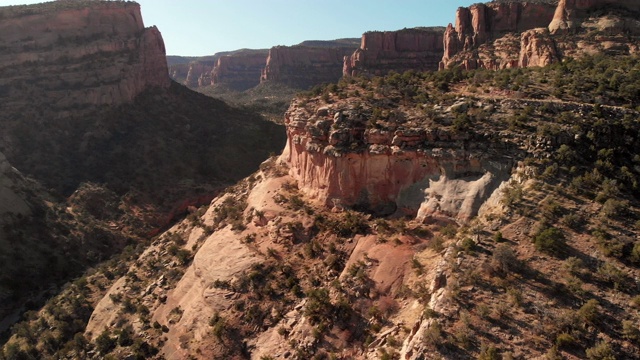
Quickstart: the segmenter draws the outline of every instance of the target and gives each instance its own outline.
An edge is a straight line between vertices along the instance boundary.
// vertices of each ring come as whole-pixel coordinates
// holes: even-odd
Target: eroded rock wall
[[[168,87],[170,82],[165,55],[165,47],[160,33],[156,27],[144,28],[139,4],[127,2],[53,2],[43,4],[0,8],[0,13],[3,19],[0,23],[0,98],[5,106],[24,105],[25,93],[58,107],[69,107],[87,105],[118,104],[130,101],[143,90],[151,86]]]
[[[211,73],[211,84],[215,85],[219,84],[226,85],[235,90],[242,91],[257,86],[260,82],[262,71],[266,63],[267,51],[241,54],[221,56],[217,61],[216,65]]]
[[[295,46],[277,46],[270,49],[261,77],[261,82],[271,81],[285,84],[295,88],[306,89],[312,86],[328,82],[336,82],[342,77],[343,61],[344,57],[352,53],[356,49],[349,47],[310,47],[297,45]]]
[[[384,32],[370,32],[363,34],[360,47],[352,54],[344,58],[343,72],[344,76],[354,76],[362,74],[383,75],[391,71],[403,72],[407,70],[428,71],[436,71],[444,49],[443,42],[444,28],[415,28]]]
[[[484,68],[493,69],[539,66],[545,66],[558,61],[565,57],[579,57],[585,54],[605,53],[611,55],[625,55],[638,53],[638,36],[640,36],[640,22],[638,18],[640,11],[640,3],[632,0],[570,0],[550,1],[530,1],[475,4],[467,8],[462,7],[457,10],[455,25],[449,24],[444,36],[444,53],[440,65],[441,69],[458,65],[468,69]]]
[[[397,211],[424,219],[435,214],[466,221],[476,214],[481,204],[501,182],[508,178],[511,164],[507,162],[488,161],[486,149],[481,149],[482,145],[471,142],[468,134],[456,133],[441,129],[407,128],[392,132],[365,127],[357,111],[320,108],[314,115],[294,104],[285,115],[288,141],[280,159],[289,165],[291,174],[298,182],[301,189],[309,196],[330,207],[355,207],[381,214],[390,214]],[[470,142],[466,147],[461,144]]]
[[[500,42],[493,42],[508,33],[519,34],[533,29],[547,27],[553,18],[557,6],[552,2],[522,1],[524,2],[514,2],[475,4],[467,8],[462,7],[457,10],[455,25],[449,24],[444,35],[444,52],[440,66],[442,68],[448,67],[454,64],[461,64],[467,68],[475,68],[479,67],[494,69],[522,66],[519,61],[520,51],[517,36],[514,41]],[[529,61],[527,66],[534,66],[533,62]],[[483,56],[483,51],[491,54]],[[484,49],[480,47],[489,43]],[[534,52],[538,50],[528,50]]]

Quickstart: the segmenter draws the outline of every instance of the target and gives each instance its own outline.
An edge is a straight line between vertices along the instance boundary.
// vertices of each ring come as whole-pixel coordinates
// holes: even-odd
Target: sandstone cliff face
[[[196,61],[198,62],[193,62],[188,65],[188,70],[184,84],[189,87],[194,88],[202,86],[206,86],[211,84],[211,73],[214,67],[215,62],[206,62]]]
[[[407,70],[428,71],[437,70],[444,49],[443,44],[443,38],[444,28],[416,28],[396,31],[382,32],[370,32],[363,34],[360,47],[352,54],[344,58],[343,75],[348,76],[355,76],[360,74],[383,75],[392,70],[402,72]]]
[[[151,86],[168,87],[170,81],[167,72],[164,43],[156,27],[145,29],[138,4],[113,2],[87,3],[54,2],[48,4],[0,9],[4,20],[0,24],[0,86],[7,90],[0,92],[4,104],[11,104],[14,99],[23,98],[25,91],[60,107],[83,105],[117,104],[130,101],[143,90]],[[26,81],[25,74],[37,74],[35,81]]]
[[[563,0],[542,2],[531,1],[476,4],[468,8],[458,8],[455,26],[449,24],[444,36],[444,54],[439,68],[444,68],[459,65],[467,69],[483,68],[492,69],[538,66],[545,66],[569,56],[578,57],[584,54],[603,53],[614,54],[632,54],[638,52],[637,37],[640,33],[640,22],[637,17],[640,12],[640,3],[629,0]],[[564,36],[571,31],[571,37]]]
[[[321,108],[314,114],[294,103],[285,116],[288,140],[281,159],[289,164],[291,173],[305,193],[327,206],[364,208],[375,213],[388,214],[398,211],[424,219],[434,214],[449,216],[464,221],[475,215],[480,205],[509,173],[510,163],[489,163],[481,151],[474,151],[474,145],[466,147],[460,145],[470,141],[470,134],[461,134],[441,129],[433,129],[418,127],[403,127],[393,131],[365,128],[366,118],[359,111],[336,108]]]
[[[282,83],[295,88],[305,89],[326,82],[336,82],[342,77],[343,60],[345,56],[353,52],[356,49],[350,47],[338,48],[323,48],[300,46],[277,46],[270,49],[261,77],[261,82],[265,82],[270,81]]]
[[[551,22],[548,27],[552,33],[556,33],[565,32],[569,30],[575,30],[579,28],[584,20],[589,17],[587,12],[601,9],[612,8],[622,9],[636,13],[640,12],[640,2],[632,0],[560,0]]]
[[[455,26],[449,24],[444,34],[444,54],[442,58],[441,68],[448,67],[454,63],[461,63],[468,68],[482,67],[487,68],[499,68],[519,66],[519,52],[517,48],[495,49],[499,51],[504,50],[497,56],[488,56],[486,60],[472,52],[481,46],[508,33],[520,33],[524,31],[547,26],[552,19],[556,8],[555,4],[542,2],[525,1],[523,2],[516,2],[477,4],[473,5],[468,8],[459,8],[456,14]]]
[[[260,82],[260,77],[266,62],[267,52],[259,51],[222,56],[219,58],[211,74],[211,84],[215,85],[219,84],[226,85],[235,90],[242,91],[257,86]]]

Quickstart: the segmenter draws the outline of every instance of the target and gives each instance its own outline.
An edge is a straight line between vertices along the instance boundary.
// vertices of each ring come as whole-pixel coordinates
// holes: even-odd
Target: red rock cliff
[[[211,85],[211,73],[213,70],[215,62],[207,61],[195,61],[188,64],[188,70],[184,84],[189,87],[194,88]]]
[[[640,12],[640,1],[634,0],[560,0],[552,21],[549,25],[549,29],[552,33],[556,33],[578,28],[583,20],[588,17],[588,11],[600,8],[610,8],[615,7],[629,10],[635,12]]]
[[[262,71],[265,66],[268,53],[265,51],[247,51],[220,57],[211,73],[211,85],[222,84],[227,85],[232,89],[240,91],[246,90],[256,86],[260,83],[260,79]]]
[[[518,34],[531,29],[546,27],[552,20],[557,6],[552,3],[532,1],[514,2],[475,4],[467,8],[462,7],[457,10],[455,25],[449,24],[444,34],[444,54],[442,58],[441,68],[450,66],[457,63],[469,68],[483,67],[490,68],[519,67],[519,36],[513,36],[498,44],[498,48],[486,50],[495,52],[497,56],[490,56],[484,58],[472,52],[484,45],[491,47],[493,40],[500,38],[509,33]]]
[[[437,128],[428,128],[418,125],[389,130],[367,127],[366,111],[356,110],[348,104],[335,103],[331,106],[310,110],[295,101],[285,115],[288,140],[280,159],[289,165],[290,173],[298,182],[300,189],[326,206],[361,207],[382,215],[397,212],[423,217],[430,213],[439,213],[455,217],[463,221],[474,216],[483,200],[487,198],[509,172],[510,166],[509,162],[487,161],[487,150],[477,151],[460,144],[470,142],[470,135]],[[447,194],[463,188],[468,190],[458,190],[455,199]]]
[[[383,75],[392,70],[399,72],[410,70],[426,71],[431,70],[437,70],[443,51],[443,36],[444,28],[416,28],[396,31],[380,32],[370,32],[363,34],[360,48],[344,59],[343,72],[344,76],[354,76],[360,74]]]
[[[3,19],[0,23],[0,78],[0,86],[10,90],[3,91],[5,105],[13,104],[11,99],[24,99],[25,91],[50,103],[61,107],[87,104],[116,104],[130,101],[143,90],[150,86],[168,87],[170,82],[165,55],[165,48],[160,32],[154,27],[145,29],[138,4],[127,2],[65,2],[61,1],[34,5],[0,8],[0,13]],[[26,83],[20,73],[40,74],[35,81]]]
[[[356,49],[349,47],[312,47],[296,45],[291,47],[285,46],[277,46],[270,49],[265,68],[263,69],[261,77],[261,82],[271,81],[283,83],[293,87],[304,89],[326,82],[336,82],[342,77],[343,60],[345,56],[353,52]]]
[[[566,56],[578,57],[584,54],[591,54],[601,52],[613,54],[631,54],[639,52],[638,39],[640,29],[637,20],[640,9],[640,2],[635,0],[568,0],[550,1],[529,1],[476,4],[466,8],[458,8],[455,25],[449,24],[444,37],[444,52],[440,66],[442,68],[458,65],[468,69],[482,68],[493,69],[535,66],[544,66],[557,61]],[[571,37],[563,36],[571,31]]]

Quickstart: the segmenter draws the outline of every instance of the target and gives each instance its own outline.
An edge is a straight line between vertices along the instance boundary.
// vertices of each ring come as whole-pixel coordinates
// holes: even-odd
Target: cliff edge
[[[130,2],[57,1],[41,4],[0,8],[0,15],[3,20],[0,24],[0,87],[4,89],[0,93],[4,107],[27,105],[24,95],[29,94],[57,107],[68,107],[90,105],[115,105],[130,101],[149,86],[168,87],[170,82],[165,57],[165,47],[160,33],[156,27],[145,28],[141,15],[139,4]],[[33,79],[30,74],[37,74]]]

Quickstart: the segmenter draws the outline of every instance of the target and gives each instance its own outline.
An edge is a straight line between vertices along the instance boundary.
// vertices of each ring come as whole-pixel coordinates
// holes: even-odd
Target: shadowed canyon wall
[[[144,28],[139,5],[134,3],[116,2],[85,3],[53,2],[37,6],[24,6],[8,7],[1,9],[0,36],[0,98],[4,106],[25,105],[25,99],[38,97],[59,107],[86,105],[118,104],[130,101],[141,92],[150,86],[168,87],[170,80],[167,74],[164,44],[160,33],[156,27]]]

